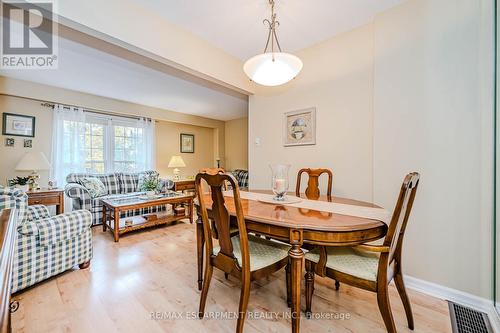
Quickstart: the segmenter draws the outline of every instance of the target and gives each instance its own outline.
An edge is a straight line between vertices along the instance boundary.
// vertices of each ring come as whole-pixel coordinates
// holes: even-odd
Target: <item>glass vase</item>
[[[286,164],[271,164],[270,167],[272,172],[271,187],[274,194],[275,195],[274,200],[277,201],[284,201],[286,198],[286,194],[289,188],[289,173],[290,165]]]

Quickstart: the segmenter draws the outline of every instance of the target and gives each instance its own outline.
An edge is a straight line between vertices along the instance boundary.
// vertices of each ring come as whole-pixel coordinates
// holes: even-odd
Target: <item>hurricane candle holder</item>
[[[287,192],[289,188],[289,183],[288,176],[290,165],[286,164],[271,164],[270,166],[272,173],[272,178],[271,183],[272,190],[275,195],[274,200],[277,201],[285,201]]]

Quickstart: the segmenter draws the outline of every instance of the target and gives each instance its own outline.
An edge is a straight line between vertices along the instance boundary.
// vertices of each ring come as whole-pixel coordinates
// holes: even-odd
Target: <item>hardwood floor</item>
[[[182,222],[174,225],[152,229],[123,236],[118,244],[114,242],[109,232],[103,233],[101,228],[94,228],[94,257],[89,269],[69,271],[35,286],[13,297],[20,302],[20,309],[12,315],[14,332],[207,332],[235,332],[236,319],[195,318],[198,307],[199,293],[197,289],[195,225]],[[326,315],[337,319],[301,319],[301,332],[385,332],[384,325],[377,306],[376,294],[342,285],[339,292],[335,292],[332,280],[317,278],[312,310],[315,315]],[[284,270],[265,280],[260,280],[252,284],[248,310],[254,314],[254,319],[248,318],[245,323],[245,332],[290,332],[290,320],[282,316],[287,313]],[[415,318],[415,332],[451,332],[447,302],[415,292],[410,289],[409,294]],[[215,316],[223,312],[237,312],[240,288],[236,279],[225,280],[223,273],[215,269],[208,296],[206,309],[207,315]],[[398,332],[412,332],[407,328],[405,314],[395,287],[391,285],[391,302]]]

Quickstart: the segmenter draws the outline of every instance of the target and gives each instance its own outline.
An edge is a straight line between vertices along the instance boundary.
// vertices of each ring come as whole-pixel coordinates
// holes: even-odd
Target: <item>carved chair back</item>
[[[213,254],[213,248],[212,235],[215,231],[218,239],[220,250],[213,260],[214,265],[229,274],[234,268],[240,269],[249,275],[250,269],[249,260],[248,237],[243,212],[240,199],[240,194],[238,184],[235,178],[231,174],[225,173],[220,169],[215,173],[212,171],[197,174],[195,181],[199,203],[200,211],[202,219],[204,235],[206,242],[206,254],[209,259]],[[231,240],[230,224],[231,218],[228,211],[223,193],[223,188],[226,182],[230,184],[233,190],[233,202],[235,207],[237,224],[239,233],[242,262],[242,267],[239,266],[233,251],[233,246]],[[202,188],[202,180],[205,181],[210,189],[210,193],[212,200],[212,217],[213,225],[209,219],[206,204],[203,199],[204,195]]]
[[[220,173],[225,173],[225,169],[223,168],[204,168],[199,170],[200,173],[206,173],[212,175],[214,175]],[[227,182],[224,182],[223,190],[226,191],[228,190]]]
[[[389,249],[389,251],[380,254],[379,275],[387,276],[386,272],[388,267],[395,258],[400,265],[402,247],[405,231],[412,208],[419,183],[420,176],[416,171],[411,173],[407,174],[402,184],[396,205],[393,213],[383,245]]]
[[[307,173],[309,178],[307,187],[305,193],[307,198],[313,200],[317,200],[320,196],[319,181],[319,177],[325,172],[328,176],[328,180],[327,195],[328,201],[331,201],[332,184],[332,180],[333,176],[331,170],[322,168],[316,169],[304,168],[299,170],[297,177],[296,188],[296,196],[300,196],[301,180],[303,173]]]

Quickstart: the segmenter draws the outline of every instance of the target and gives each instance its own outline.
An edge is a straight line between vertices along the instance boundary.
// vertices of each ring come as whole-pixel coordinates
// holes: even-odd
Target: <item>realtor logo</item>
[[[3,0],[1,8],[2,30],[1,57],[0,68],[5,69],[53,69],[57,68],[57,26],[53,12],[54,1],[28,2],[21,0]]]

